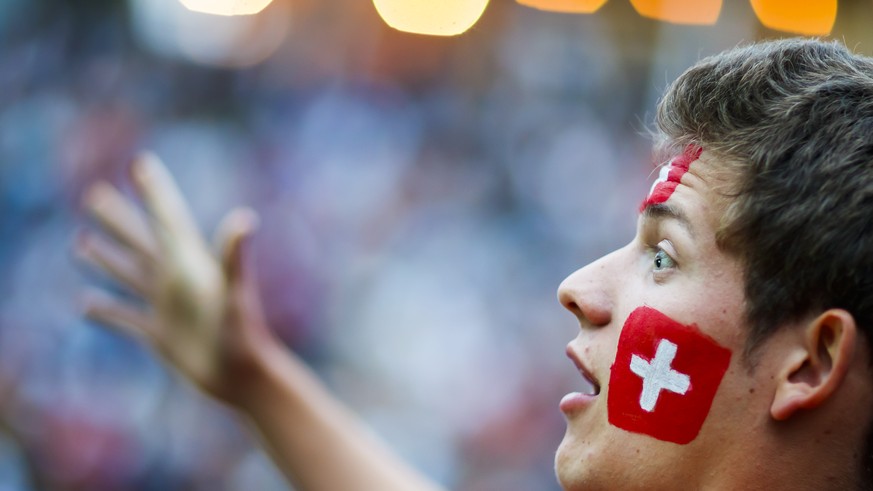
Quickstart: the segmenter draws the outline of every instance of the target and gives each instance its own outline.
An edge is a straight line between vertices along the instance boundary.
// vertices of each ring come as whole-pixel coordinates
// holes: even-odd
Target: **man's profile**
[[[555,458],[556,476],[564,489],[873,489],[873,201],[873,60],[854,55],[837,42],[789,40],[748,45],[700,61],[670,85],[658,107],[656,153],[665,166],[640,207],[636,237],[627,245],[571,274],[558,288],[559,302],[579,319],[579,331],[566,353],[579,370],[581,391],[568,393],[559,404],[568,426]],[[376,440],[272,334],[266,325],[243,250],[257,223],[252,211],[234,210],[220,226],[221,257],[211,254],[171,177],[154,156],[144,156],[134,166],[134,183],[148,214],[143,221],[132,203],[108,183],[94,185],[86,205],[115,242],[83,240],[80,255],[144,299],[147,309],[110,297],[93,298],[87,309],[92,318],[143,337],[194,384],[248,417],[279,467],[302,490],[438,489]]]

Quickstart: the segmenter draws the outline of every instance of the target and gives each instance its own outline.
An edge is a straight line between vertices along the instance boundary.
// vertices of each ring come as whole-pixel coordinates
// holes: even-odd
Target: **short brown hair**
[[[873,59],[851,53],[841,43],[807,39],[790,39],[743,46],[706,59],[686,71],[669,87],[658,107],[656,122],[662,147],[677,149],[693,143],[711,152],[731,169],[736,181],[717,238],[722,249],[739,256],[744,265],[746,316],[750,331],[747,355],[779,327],[828,308],[843,308],[853,315],[869,344],[873,342]],[[873,438],[868,438],[866,483],[871,483],[870,471],[873,460]]]
[[[759,342],[787,321],[797,320],[812,312],[838,306],[851,312],[870,340],[873,327],[873,60],[853,54],[837,42],[794,39],[768,42],[739,48],[705,59],[685,72],[670,86],[659,105],[656,122],[666,145],[682,147],[693,142],[723,158],[739,171],[737,187],[718,238],[720,246],[741,256],[745,263],[747,311],[754,342]]]

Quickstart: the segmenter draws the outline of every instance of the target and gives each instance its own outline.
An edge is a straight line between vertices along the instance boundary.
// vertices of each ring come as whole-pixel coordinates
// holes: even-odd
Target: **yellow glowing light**
[[[180,0],[185,7],[192,11],[210,14],[227,16],[242,15],[251,15],[260,12],[270,4],[273,0]]]
[[[722,5],[722,0],[631,0],[632,5],[640,15],[654,19],[679,24],[695,24],[706,25],[713,24],[717,21]]]
[[[488,4],[488,0],[374,0],[374,4],[379,14],[386,23],[393,28],[401,31],[422,34],[448,36],[457,35],[463,33],[477,22]]]
[[[279,49],[286,37],[292,16],[291,2],[300,0],[273,0],[268,9],[257,15],[242,15],[232,16],[207,14],[190,10],[178,0],[129,0],[133,32],[142,45],[156,54],[199,64],[232,68],[248,67],[264,61]]]
[[[592,13],[598,10],[605,4],[607,0],[516,0],[519,4],[543,10],[570,13]]]
[[[807,35],[824,35],[829,34],[833,27],[837,13],[837,0],[751,0],[751,5],[758,18],[764,26],[772,29]]]

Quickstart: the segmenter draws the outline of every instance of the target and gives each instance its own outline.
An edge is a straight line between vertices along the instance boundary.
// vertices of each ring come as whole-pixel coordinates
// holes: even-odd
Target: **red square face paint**
[[[630,314],[621,332],[615,361],[612,366],[607,404],[609,423],[617,427],[631,432],[649,435],[660,440],[686,445],[696,438],[708,414],[717,390],[730,362],[731,352],[700,331],[695,324],[684,325],[649,307],[639,307]]]
[[[679,184],[683,175],[688,171],[691,163],[699,158],[703,150],[701,147],[689,145],[682,154],[676,157],[667,165],[661,167],[658,179],[653,183],[648,196],[640,206],[640,212],[650,205],[659,204],[667,201]]]

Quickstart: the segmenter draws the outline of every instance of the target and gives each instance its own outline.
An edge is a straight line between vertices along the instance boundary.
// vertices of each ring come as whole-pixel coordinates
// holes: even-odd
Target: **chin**
[[[584,432],[568,423],[568,429],[555,454],[555,475],[562,489],[566,491],[633,490],[643,490],[650,491],[651,486],[640,486],[634,481],[638,477],[638,469],[646,465],[637,459],[638,453],[621,438],[621,434],[605,434],[589,427]]]
[[[597,489],[597,486],[593,486],[592,476],[588,475],[586,462],[588,451],[576,440],[569,430],[565,435],[556,452],[554,464],[556,477],[563,490],[568,491],[572,491],[586,489]]]

